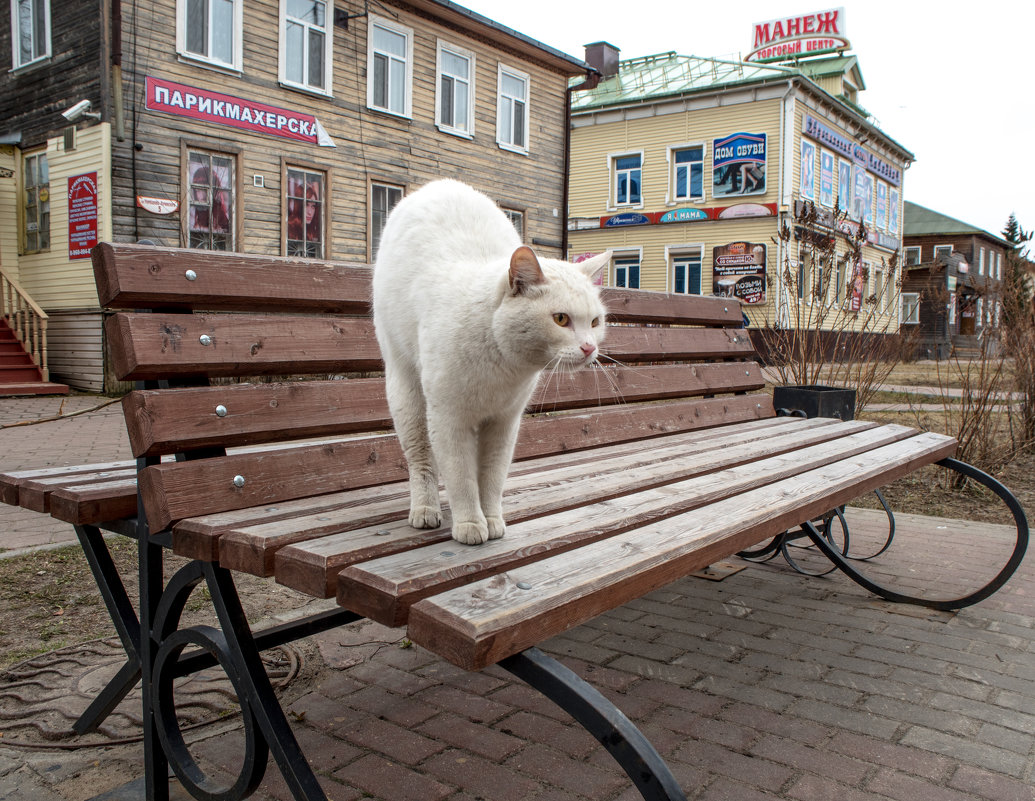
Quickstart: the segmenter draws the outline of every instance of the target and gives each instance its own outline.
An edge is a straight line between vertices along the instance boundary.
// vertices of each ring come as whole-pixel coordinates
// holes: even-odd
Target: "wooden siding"
[[[19,260],[20,282],[25,290],[48,313],[60,309],[99,308],[90,258],[69,260],[67,182],[69,177],[96,171],[98,183],[98,238],[102,241],[112,237],[110,208],[111,202],[110,161],[111,136],[109,124],[103,123],[79,131],[75,150],[65,151],[63,137],[49,139],[47,146],[50,187],[50,248],[46,251],[21,256]]]
[[[17,157],[17,150],[12,146],[0,146],[0,267],[13,279],[20,281],[18,253],[18,173],[21,163]]]
[[[101,392],[105,390],[102,326],[102,314],[98,311],[58,311],[50,314],[48,330],[48,344],[51,379],[84,391]]]
[[[348,30],[333,28],[333,96],[329,98],[281,86],[278,81],[279,1],[249,2],[243,40],[243,75],[223,74],[177,57],[169,32],[175,30],[175,0],[158,0],[144,8],[123,8],[126,30],[137,28],[137,64],[126,62],[126,98],[142,98],[144,76],[149,75],[313,114],[336,143],[336,148],[314,146],[138,108],[137,142],[144,147],[136,156],[137,193],[183,201],[181,145],[236,152],[241,189],[237,209],[245,216],[239,251],[269,254],[281,253],[283,202],[282,165],[316,165],[327,172],[331,191],[326,258],[368,261],[369,181],[385,182],[409,189],[439,177],[457,177],[482,189],[502,205],[526,210],[525,240],[550,256],[558,254],[562,235],[562,177],[567,75],[414,11],[404,3],[391,3],[379,13],[414,31],[412,120],[367,109],[367,40],[370,18],[351,19]],[[436,63],[438,40],[475,53],[474,136],[472,140],[440,131],[435,125]],[[115,238],[124,242],[147,237],[165,245],[182,245],[179,214],[160,216],[136,208],[131,183],[134,153],[129,141],[115,146],[114,163],[117,185],[127,187],[115,199]],[[531,94],[528,156],[503,150],[496,143],[497,67],[500,62],[530,75]],[[362,2],[336,2],[336,9],[354,14],[365,11]],[[254,175],[263,176],[264,188],[252,186]]]

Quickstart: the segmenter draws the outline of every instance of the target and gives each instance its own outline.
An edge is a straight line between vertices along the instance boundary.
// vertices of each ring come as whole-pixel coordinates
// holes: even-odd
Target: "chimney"
[[[601,41],[585,45],[585,62],[602,74],[602,79],[607,79],[618,74],[620,49],[604,41]]]

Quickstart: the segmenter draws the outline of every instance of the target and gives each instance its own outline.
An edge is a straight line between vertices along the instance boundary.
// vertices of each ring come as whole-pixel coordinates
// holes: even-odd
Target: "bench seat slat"
[[[24,508],[44,513],[50,512],[50,497],[55,491],[74,488],[79,489],[94,486],[99,489],[104,490],[116,483],[131,480],[135,485],[136,471],[135,467],[112,470],[102,470],[90,473],[80,473],[62,476],[43,477],[24,480],[19,489],[19,504]]]
[[[211,561],[222,560],[219,543],[223,535],[235,531],[249,531],[252,538],[259,538],[256,529],[266,525],[277,525],[282,536],[302,540],[302,536],[295,537],[294,532],[306,530],[324,522],[320,518],[332,515],[347,518],[354,517],[356,506],[378,499],[391,492],[391,484],[359,489],[222,512],[180,520],[173,528],[173,549],[179,555]],[[597,458],[591,449],[516,461],[511,470],[511,475],[520,475],[540,469],[546,464],[559,466],[592,462]],[[766,429],[777,429],[785,425],[802,423],[796,418],[771,417],[738,424],[742,436]],[[617,453],[631,453],[650,448],[653,440],[636,440],[609,446],[609,451]],[[722,435],[722,427],[695,431],[695,437],[713,439]],[[821,425],[831,421],[817,420],[814,424]]]
[[[609,536],[727,499],[732,503],[744,492],[908,438],[915,431],[901,426],[878,427],[859,423],[846,423],[815,431],[796,444],[794,431],[766,441],[742,443],[717,452],[691,453],[667,463],[633,465],[616,477],[590,476],[524,498],[515,497],[515,509],[540,507],[549,517],[509,527],[507,536],[477,549],[433,548],[405,552],[352,566],[339,573],[338,600],[341,605],[386,625],[402,625],[412,604],[431,594]],[[572,496],[581,493],[579,503],[569,501],[566,507],[578,510],[578,516],[566,516],[564,504],[552,499],[568,491]],[[521,511],[523,520],[532,515]]]
[[[275,316],[243,314],[147,314],[119,312],[104,322],[114,371],[121,380],[151,380],[176,376],[248,376],[314,373],[334,373],[380,369],[380,354],[374,338],[372,321],[368,318]],[[211,338],[211,345],[201,344],[203,335]]]
[[[657,465],[693,453],[731,447],[744,441],[778,436],[786,429],[826,428],[827,420],[803,425],[769,425],[753,435],[746,430],[720,437],[721,432],[697,432],[669,437],[659,441],[628,443],[594,451],[556,456],[516,464],[508,481],[504,506],[508,520],[524,519],[611,492],[601,482],[613,478],[609,474]],[[355,537],[341,533],[374,526],[374,544],[382,553],[401,548],[396,539],[413,540],[412,532],[405,532],[409,498],[406,483],[384,486],[382,495],[348,496],[339,508],[270,521],[263,520],[222,530],[219,543],[219,561],[226,567],[258,575],[274,575],[274,554],[285,545],[305,543],[295,554],[311,555],[314,548],[320,555],[350,548]],[[297,582],[285,577],[283,583],[310,594],[328,597],[334,593],[332,576],[336,565],[321,563],[317,574],[298,567]],[[544,482],[549,486],[549,498],[526,498],[528,493],[543,488]],[[659,468],[653,472],[645,471],[644,482],[666,474]],[[579,485],[563,491],[556,488],[577,478]],[[793,447],[794,438],[784,434],[782,448]],[[632,478],[625,474],[620,478],[623,486]],[[832,439],[836,434],[818,434],[819,438]],[[347,562],[356,561],[356,557],[347,554]],[[449,536],[444,529],[438,536]],[[328,538],[322,547],[320,538]]]
[[[49,496],[49,510],[52,517],[77,525],[95,525],[107,522],[137,517],[137,482],[135,478],[131,478],[80,485],[73,485],[54,490]]]
[[[22,485],[28,481],[53,479],[72,480],[77,476],[88,476],[101,472],[136,468],[134,461],[119,461],[93,464],[29,469],[0,474],[0,501],[12,505],[20,505],[19,490]]]
[[[618,288],[602,288],[601,294],[606,306],[609,321],[666,324],[674,323],[741,328],[743,319],[740,304],[721,298],[702,296],[648,292]]]
[[[743,493],[742,495],[640,528],[424,599],[412,607],[408,618],[408,638],[464,668],[475,671],[571,628],[603,612],[660,587],[716,560],[809,519],[924,465],[952,455],[956,441],[938,434],[922,433],[917,436]]]

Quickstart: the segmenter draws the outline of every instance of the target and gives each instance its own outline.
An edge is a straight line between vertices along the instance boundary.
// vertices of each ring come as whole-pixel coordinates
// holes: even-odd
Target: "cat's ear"
[[[602,272],[608,265],[612,258],[612,251],[609,250],[597,255],[576,264],[577,267],[595,284],[600,283],[600,277]]]
[[[535,253],[526,246],[520,246],[514,252],[511,258],[509,272],[509,282],[512,294],[517,295],[526,293],[530,287],[546,283],[546,279]]]

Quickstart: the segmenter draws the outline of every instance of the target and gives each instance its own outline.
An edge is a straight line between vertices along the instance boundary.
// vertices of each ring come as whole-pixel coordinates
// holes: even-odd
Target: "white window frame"
[[[375,259],[380,242],[380,238],[383,234],[383,225],[377,233],[377,241],[375,241],[375,226],[373,217],[374,213],[374,192],[377,187],[387,190],[398,190],[400,194],[398,202],[406,196],[406,186],[387,181],[372,179],[368,185],[368,204],[369,259],[372,263]],[[385,216],[385,222],[392,209],[387,209]]]
[[[922,256],[922,250],[921,246],[908,246],[903,248],[903,260],[905,266],[915,266],[921,264]],[[909,258],[911,252],[915,252],[916,256],[916,262],[911,262]]]
[[[680,203],[701,203],[705,201],[706,192],[705,169],[705,154],[707,149],[705,143],[687,143],[667,147],[667,157],[669,180],[669,188],[666,200],[667,205],[676,205]],[[678,167],[675,161],[675,153],[694,148],[701,148],[701,196],[689,195],[685,197],[679,197],[676,193],[677,182],[676,173]],[[688,172],[688,190],[691,185]]]
[[[242,48],[243,12],[243,0],[231,0],[233,7],[233,54],[230,62],[226,62],[206,54],[195,53],[187,50],[187,12],[188,0],[177,0],[176,15],[176,47],[179,58],[188,61],[219,70],[239,74],[243,71]],[[211,30],[213,26],[210,24],[210,40],[207,47],[211,53]]]
[[[530,144],[530,109],[531,87],[530,75],[524,72],[500,63],[498,66],[496,143],[502,149],[528,156]],[[523,126],[524,142],[519,144],[509,141],[509,136],[504,138],[503,114],[504,108],[504,99],[513,103],[516,99],[523,103]],[[525,95],[522,99],[503,94],[504,75],[524,81],[525,88]]]
[[[367,105],[369,109],[407,119],[412,119],[412,99],[414,47],[414,34],[412,29],[385,18],[370,14],[369,19],[367,49]],[[404,81],[404,106],[402,112],[389,108],[375,105],[375,65],[374,29],[375,25],[405,37],[406,47]],[[382,54],[394,58],[398,58],[389,54]]]
[[[324,26],[320,26],[289,16],[288,10],[289,0],[280,0],[279,67],[279,81],[284,86],[327,97],[332,96],[333,84],[333,28],[334,0],[323,0],[325,7]],[[304,31],[302,72],[304,79],[300,82],[290,79],[288,75],[289,60],[287,31],[289,22],[302,26]],[[308,83],[310,50],[308,41],[310,29],[322,32],[324,37],[323,54],[323,86],[316,86]]]
[[[643,175],[645,160],[645,152],[641,150],[634,150],[630,151],[620,151],[608,153],[606,157],[606,165],[608,172],[608,203],[607,208],[612,211],[619,210],[640,209],[644,207]],[[617,159],[638,156],[640,160],[640,201],[633,203],[619,203],[617,196],[618,189],[617,174]]]
[[[500,206],[501,209],[514,226],[522,241],[525,241],[526,214],[524,210],[505,207]]]
[[[900,304],[901,324],[914,325],[919,325],[920,321],[920,294],[916,292],[902,292],[900,295]]]
[[[435,94],[435,115],[436,125],[442,132],[473,140],[475,131],[475,116],[474,112],[475,98],[476,57],[473,52],[440,39],[437,43]],[[442,116],[442,81],[444,76],[449,77],[455,82],[464,80],[444,72],[443,65],[443,51],[468,61],[468,77],[466,81],[468,88],[465,128],[456,127],[455,120],[444,120]],[[455,91],[453,93],[455,118]]]
[[[639,282],[642,288],[643,277],[642,258],[643,254],[642,247],[627,247],[619,250],[612,250],[612,259],[608,266],[607,277],[608,285],[612,287],[617,287],[617,278],[618,262],[636,259],[640,269],[639,274]]]
[[[675,271],[677,262],[685,261],[695,258],[700,262],[700,295],[704,295],[706,289],[705,282],[705,266],[704,261],[705,243],[690,243],[670,246],[665,247],[666,263],[668,265],[666,291],[670,293],[676,293]],[[684,292],[683,294],[690,295],[699,293]],[[642,264],[641,266],[641,284],[642,282]]]
[[[12,72],[17,72],[28,69],[45,62],[50,59],[52,54],[51,33],[51,0],[29,0],[30,7],[39,2],[43,12],[43,31],[35,31],[35,15],[30,12],[32,29],[31,33],[33,52],[39,50],[39,54],[31,56],[27,61],[20,61],[21,54],[19,46],[21,38],[20,32],[21,28],[19,17],[20,0],[11,0],[11,12]],[[43,47],[36,47],[39,43]]]
[[[936,261],[939,255],[939,251],[943,251],[947,249],[950,256],[953,251],[953,244],[942,244],[940,245],[935,245],[933,249],[933,259]]]

